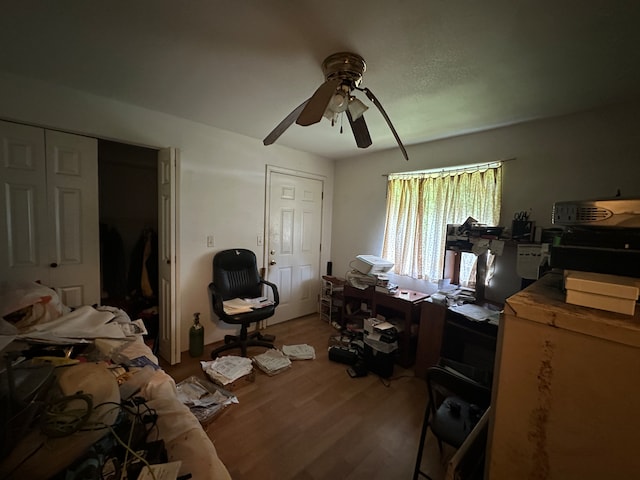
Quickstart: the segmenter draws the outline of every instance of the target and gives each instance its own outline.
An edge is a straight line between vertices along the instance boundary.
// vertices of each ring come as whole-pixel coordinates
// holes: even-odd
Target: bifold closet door
[[[13,282],[38,281],[55,289],[64,304],[71,306],[98,303],[100,298],[99,233],[98,214],[97,143],[95,139],[8,122],[0,122],[0,171],[2,175],[0,205],[0,279]]]
[[[50,281],[66,305],[74,306],[100,303],[100,284],[98,180],[97,139],[55,131],[46,130],[45,134],[46,142],[47,176],[47,203],[49,226],[48,256],[50,271]]]
[[[30,281],[40,281],[47,286],[49,279],[49,268],[46,264],[48,227],[47,222],[46,174],[44,129],[7,122],[0,122],[0,162],[2,190],[0,200],[0,280],[15,282]]]

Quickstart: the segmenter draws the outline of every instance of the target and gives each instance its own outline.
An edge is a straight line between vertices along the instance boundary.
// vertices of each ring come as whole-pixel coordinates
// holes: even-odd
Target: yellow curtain
[[[470,171],[461,170],[431,174],[390,175],[388,180],[386,222],[382,256],[394,263],[394,273],[420,279],[435,281],[442,278],[445,241],[447,224],[462,224],[469,216],[481,223],[494,226],[499,222],[502,187],[502,169],[499,165]]]

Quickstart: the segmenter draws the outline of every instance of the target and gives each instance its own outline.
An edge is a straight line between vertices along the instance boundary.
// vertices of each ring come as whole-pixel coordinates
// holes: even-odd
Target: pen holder
[[[517,240],[521,240],[532,241],[534,232],[534,222],[526,220],[512,220],[512,239]]]

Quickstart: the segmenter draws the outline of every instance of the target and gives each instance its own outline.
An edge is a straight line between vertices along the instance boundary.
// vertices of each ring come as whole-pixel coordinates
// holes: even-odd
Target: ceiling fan
[[[294,121],[300,126],[307,126],[317,123],[324,117],[328,118],[334,126],[341,114],[346,114],[358,148],[368,148],[372,143],[371,138],[363,114],[369,108],[354,95],[355,91],[364,92],[367,97],[378,109],[386,121],[394,136],[406,160],[408,160],[407,152],[387,114],[378,100],[368,88],[360,86],[366,67],[364,59],[359,55],[348,52],[341,52],[330,55],[322,62],[322,69],[326,80],[317,89],[311,97],[303,102],[295,109],[271,131],[263,141],[264,145],[269,145],[275,142]]]

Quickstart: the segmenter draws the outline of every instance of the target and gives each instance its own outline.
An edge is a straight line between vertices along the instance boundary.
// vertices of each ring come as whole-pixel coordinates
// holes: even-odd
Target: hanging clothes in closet
[[[131,296],[136,297],[153,298],[157,297],[158,291],[158,238],[156,232],[150,228],[145,228],[135,245],[132,251],[129,274],[129,282],[128,289]]]

